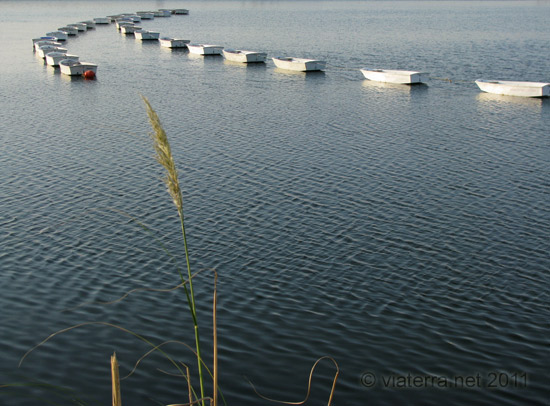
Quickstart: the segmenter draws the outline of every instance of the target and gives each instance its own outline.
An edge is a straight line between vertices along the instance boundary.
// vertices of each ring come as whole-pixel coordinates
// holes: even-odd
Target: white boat
[[[154,12],[146,11],[138,11],[136,14],[140,16],[142,20],[149,20],[154,19],[155,15]]]
[[[185,15],[189,14],[189,10],[185,9],[172,9],[171,12],[172,14],[179,15]]]
[[[58,28],[58,31],[60,31],[70,36],[74,36],[78,34],[78,29],[74,27],[69,26],[66,26]]]
[[[41,41],[55,41],[58,39],[54,36],[44,36],[40,37],[34,38],[32,39],[33,45],[33,49],[35,43]]]
[[[93,18],[93,22],[96,24],[110,24],[111,21],[110,18],[106,17],[96,17],[98,18]]]
[[[115,21],[115,25],[118,31],[119,29],[119,32],[122,25],[135,25],[133,21],[131,19],[127,18],[120,18]]]
[[[39,42],[44,42],[44,45],[50,42],[56,43],[57,45],[57,38],[53,36],[45,36],[41,37],[35,38],[32,39],[33,45],[33,51],[35,51],[37,50],[36,43]]]
[[[68,54],[64,52],[60,52],[56,51],[57,52],[51,52],[47,54],[46,55],[46,61],[47,65],[54,66],[59,66],[59,62],[62,60],[67,59],[71,59],[77,61],[80,59],[77,55]]]
[[[62,47],[62,44],[59,42],[47,40],[41,40],[43,41],[38,41],[34,43],[34,50],[37,52],[41,46],[49,45],[57,47]]]
[[[190,53],[201,55],[221,55],[223,48],[223,46],[214,45],[206,44],[187,44]]]
[[[137,31],[142,30],[142,27],[137,26],[135,25],[123,24],[121,25],[120,26],[120,32],[127,35],[129,34],[133,34]]]
[[[138,23],[142,21],[142,17],[140,15],[136,14],[124,14],[123,17],[124,19],[128,19],[135,23]]]
[[[95,22],[91,20],[87,20],[85,21],[81,21],[78,23],[82,23],[86,25],[87,27],[87,29],[94,29],[95,27]]]
[[[171,17],[171,10],[167,9],[160,9],[156,11],[155,10],[154,15],[156,17]]]
[[[97,71],[97,65],[92,63],[84,62],[80,62],[75,60],[69,59],[64,59],[59,62],[59,65],[61,73],[71,76],[83,75],[87,71],[91,71],[95,74]]]
[[[276,67],[281,69],[306,72],[307,71],[319,71],[324,69],[327,63],[324,61],[310,59],[287,57],[276,57],[272,58],[272,59]]]
[[[38,48],[37,53],[40,57],[44,59],[46,55],[47,54],[51,52],[67,52],[67,49],[53,45],[43,45]]]
[[[159,38],[160,33],[158,32],[150,31],[141,29],[134,32],[135,39],[138,40],[158,40]]]
[[[115,23],[117,19],[119,19],[123,17],[121,14],[116,14],[118,15],[107,15],[109,16],[105,17],[109,19],[111,23]]]
[[[185,48],[190,41],[190,40],[181,39],[165,37],[161,37],[159,41],[160,41],[160,45],[163,47],[170,48]]]
[[[514,81],[502,81],[478,79],[475,82],[482,91],[495,94],[512,96],[531,97],[550,97],[550,83],[538,82]]]
[[[426,82],[428,78],[428,74],[424,72],[401,70],[365,69],[360,70],[366,79],[374,81],[389,83],[400,84],[413,84],[422,83]]]
[[[246,63],[252,63],[265,62],[267,55],[266,53],[250,51],[243,50],[223,49],[223,55],[226,60],[230,61]]]
[[[68,34],[65,32],[60,31],[58,30],[59,31],[54,31],[46,33],[46,37],[47,36],[55,37],[57,41],[66,41],[68,38]]]
[[[87,31],[88,28],[86,24],[82,23],[75,23],[73,24],[68,24],[67,26],[76,28],[78,30],[76,31],[82,32]]]

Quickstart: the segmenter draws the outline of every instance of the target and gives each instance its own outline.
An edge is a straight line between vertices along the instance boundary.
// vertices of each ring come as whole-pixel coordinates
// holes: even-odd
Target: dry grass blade
[[[218,406],[218,364],[217,331],[217,279],[218,275],[214,270],[215,275],[214,280],[213,307],[213,406]]]
[[[184,342],[176,340],[169,340],[154,346],[138,359],[135,364],[133,368],[127,375],[122,378],[123,381],[128,378],[135,373],[140,363],[147,357],[153,353],[159,350],[164,346],[168,344],[179,344],[184,346],[192,352],[196,357],[196,353],[193,348]],[[172,374],[166,371],[160,370],[162,372],[168,375],[178,376],[182,376],[182,374]],[[185,368],[188,367],[184,364]]]
[[[207,400],[211,403],[209,404],[212,405],[212,398],[210,397],[203,397],[205,398],[198,399],[194,401],[187,403],[181,403],[165,405],[168,406],[190,406],[203,402]]]
[[[120,381],[119,376],[119,368],[115,352],[111,357],[111,367],[112,389],[112,406],[122,406],[121,399]]]
[[[193,391],[192,389],[190,373],[189,368],[185,365],[187,377],[188,387],[189,404],[190,403],[194,402],[193,401],[192,395]]]
[[[269,398],[259,393],[254,386],[250,380],[249,382],[253,389],[256,394],[263,399],[272,402],[289,405],[301,405],[305,403],[309,398],[311,390],[312,377],[315,369],[321,360],[326,359],[331,360],[334,365],[335,365],[336,369],[329,398],[327,405],[331,406],[335,388],[336,384],[339,374],[339,368],[337,362],[333,358],[328,356],[325,356],[318,359],[314,364],[311,369],[308,381],[308,387],[305,399],[302,401],[297,402],[283,401],[278,400]]]

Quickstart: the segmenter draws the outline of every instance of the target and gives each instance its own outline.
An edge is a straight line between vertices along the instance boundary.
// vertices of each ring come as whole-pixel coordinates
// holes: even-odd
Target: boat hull
[[[428,74],[424,72],[411,71],[399,70],[388,70],[376,69],[372,70],[366,69],[360,69],[365,78],[369,80],[388,83],[401,84],[414,84],[425,83],[428,78]]]
[[[154,14],[155,17],[171,17],[172,13],[171,14],[171,10],[165,9],[160,9],[154,12]]]
[[[261,63],[266,61],[267,55],[266,53],[256,52],[252,51],[236,50],[223,50],[223,55],[226,60],[235,62],[246,63]]]
[[[38,56],[44,59],[45,59],[46,55],[47,54],[51,52],[59,52],[66,53],[68,49],[52,45],[43,45],[38,48],[37,52]]]
[[[86,25],[88,30],[90,29],[94,29],[96,24],[94,21],[90,20],[85,20],[87,21],[81,21],[78,23],[84,24]]]
[[[188,44],[187,46],[190,52],[191,53],[201,55],[220,55],[222,54],[223,46],[212,45],[200,44]]]
[[[167,38],[160,38],[160,44],[162,47],[171,48],[185,48],[190,41],[190,40],[179,39]]]
[[[505,81],[497,81],[478,79],[475,82],[482,91],[490,93],[509,96],[530,97],[550,97],[550,83],[536,82]]]
[[[75,23],[73,24],[68,24],[69,27],[73,27],[77,29],[78,32],[83,32],[87,31],[88,28],[86,24],[82,23]]]
[[[158,40],[159,38],[160,33],[159,32],[147,31],[135,31],[134,34],[136,40]]]
[[[98,65],[86,62],[81,62],[66,60],[62,60],[59,64],[60,69],[61,73],[70,76],[79,76],[83,75],[87,71],[91,71],[95,73],[97,72],[97,66]]]
[[[68,54],[59,52],[52,52],[47,54],[46,55],[46,61],[47,65],[53,66],[55,67],[59,66],[60,61],[65,59],[69,59],[77,61],[80,59],[77,55]]]
[[[45,34],[48,36],[55,37],[57,41],[66,41],[68,38],[68,34],[64,32],[60,31],[52,31],[54,32],[49,32]]]
[[[155,16],[154,12],[138,11],[136,14],[140,16],[142,20],[151,20],[155,18]]]
[[[111,21],[110,18],[104,17],[96,17],[98,18],[93,18],[93,22],[96,24],[105,25],[110,24]]]
[[[38,51],[40,47],[48,45],[51,46],[62,47],[62,44],[59,42],[54,41],[50,41],[42,40],[43,41],[38,41],[34,43],[34,50],[37,51]]]
[[[281,69],[304,72],[311,71],[319,71],[323,70],[326,66],[326,62],[317,60],[297,58],[278,57],[272,59],[276,67]]]
[[[64,33],[69,36],[76,36],[78,33],[78,29],[74,27],[69,26],[66,26],[58,28],[58,31],[60,31]]]
[[[142,27],[139,27],[134,25],[130,25],[122,24],[124,25],[120,25],[120,32],[123,34],[127,35],[131,34],[135,34],[136,31],[138,31],[142,30]]]

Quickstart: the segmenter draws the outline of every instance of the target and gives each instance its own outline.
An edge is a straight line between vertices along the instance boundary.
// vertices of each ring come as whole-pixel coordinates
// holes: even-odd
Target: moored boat
[[[70,76],[74,76],[83,75],[87,71],[91,71],[95,74],[97,71],[97,65],[92,63],[86,62],[80,62],[75,60],[69,59],[64,59],[59,62],[60,71],[64,74]]]
[[[366,69],[365,68],[360,70],[366,79],[382,82],[388,83],[403,84],[413,84],[422,83],[426,82],[428,78],[428,74],[424,72],[401,70]]]
[[[35,45],[37,42],[44,41],[57,42],[57,37],[53,36],[47,36],[49,35],[35,38],[32,39],[33,46],[33,49],[35,49]]]
[[[516,81],[505,81],[491,80],[478,79],[475,82],[482,91],[495,94],[511,96],[532,97],[550,97],[550,83],[540,82]]]
[[[140,16],[142,20],[149,20],[154,19],[155,15],[154,12],[148,11],[138,11],[136,14]]]
[[[91,20],[88,20],[84,21],[80,21],[79,23],[85,24],[87,27],[87,29],[94,29],[95,27],[95,22]]]
[[[58,31],[54,31],[46,33],[46,36],[55,37],[57,41],[66,41],[68,38],[68,34],[65,32],[64,32],[57,30]]]
[[[282,69],[288,70],[305,72],[312,71],[320,71],[324,69],[326,65],[325,61],[310,59],[299,58],[289,57],[274,57],[272,59],[276,67]]]
[[[57,52],[51,52],[47,54],[46,55],[46,61],[47,65],[54,66],[54,67],[59,66],[59,62],[62,60],[67,59],[71,59],[77,61],[80,59],[77,55],[68,54],[64,52],[60,52],[56,51]]]
[[[154,11],[154,16],[157,17],[171,17],[171,10],[167,9],[160,9],[156,11]]]
[[[187,44],[188,50],[189,48],[190,53],[201,55],[221,55],[223,48],[223,46],[207,44]]]
[[[132,22],[137,23],[138,23],[142,21],[142,17],[140,15],[136,14],[126,14],[122,16],[125,17],[123,18],[130,19]]]
[[[38,41],[34,43],[34,50],[37,52],[41,46],[49,45],[57,47],[62,47],[62,44],[58,42],[49,40],[41,40],[43,41]]]
[[[134,25],[127,24],[123,24],[121,25],[120,26],[120,32],[127,35],[129,34],[133,34],[137,31],[142,30],[142,27]]]
[[[266,53],[252,51],[240,50],[229,49],[225,49],[222,51],[225,59],[229,61],[245,63],[258,63],[265,62],[267,55]]]
[[[119,19],[123,17],[121,14],[116,14],[118,15],[109,15],[105,18],[108,18],[110,21],[110,23],[115,23],[117,19]]]
[[[67,52],[67,49],[53,45],[42,45],[37,49],[37,53],[40,57],[44,59],[46,55],[47,54],[51,52]]]
[[[189,10],[187,9],[172,9],[171,12],[172,14],[179,15],[185,15],[189,14]]]
[[[110,18],[106,17],[96,17],[98,18],[93,18],[93,22],[96,24],[102,24],[100,25],[110,24],[111,21]]]
[[[181,39],[166,37],[161,37],[159,40],[160,44],[162,47],[171,48],[185,48],[190,41],[190,40]]]
[[[68,35],[69,36],[76,36],[78,33],[78,29],[74,27],[70,26],[66,26],[58,28],[58,31],[60,31]]]
[[[86,24],[82,23],[75,23],[71,24],[67,24],[67,26],[76,28],[78,32],[82,32],[87,31],[88,28]]]
[[[115,23],[115,27],[120,31],[121,26],[124,25],[135,25],[133,21],[131,19],[124,17],[116,19]]]
[[[158,40],[159,38],[160,33],[158,32],[150,31],[141,29],[134,32],[135,39],[138,40]]]

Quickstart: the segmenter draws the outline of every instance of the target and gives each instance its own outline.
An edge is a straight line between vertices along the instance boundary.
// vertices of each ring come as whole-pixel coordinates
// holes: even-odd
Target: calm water
[[[161,117],[170,138],[183,184],[188,237],[194,270],[202,270],[196,285],[206,357],[210,364],[212,268],[219,272],[219,307],[220,383],[229,405],[250,406],[269,404],[254,393],[248,379],[266,396],[292,402],[304,399],[310,367],[322,355],[334,356],[341,368],[334,405],[542,405],[548,402],[550,243],[550,101],[483,95],[473,82],[476,78],[550,81],[548,2],[425,2],[141,1],[0,1],[0,33],[4,43],[0,76],[0,326],[1,350],[0,383],[39,382],[71,388],[90,406],[110,403],[109,356],[116,350],[124,376],[150,347],[118,329],[90,325],[58,335],[17,364],[25,352],[54,332],[81,322],[100,321],[119,324],[157,343],[173,339],[193,344],[193,333],[183,293],[136,292],[117,304],[102,305],[140,287],[167,289],[178,284],[177,272],[160,242],[182,263],[182,247],[176,213],[160,179],[163,174],[154,160],[145,111],[139,95],[147,96]],[[200,42],[283,55],[326,59],[329,65],[323,74],[291,74],[275,69],[272,62],[249,67],[226,63],[221,57],[199,58],[119,35],[113,26],[101,26],[66,42],[70,52],[99,65],[97,81],[72,80],[42,63],[31,50],[31,39],[69,23],[112,14],[164,7],[187,7],[191,14],[141,23],[143,27]],[[186,383],[180,378],[162,374],[175,369],[158,354],[143,360],[135,374],[122,382],[124,405],[153,405],[186,402]],[[430,72],[428,86],[410,87],[385,85],[364,81],[359,67],[415,69]],[[38,405],[42,399],[70,405],[70,397],[53,390],[1,388],[0,405]],[[326,404],[334,368],[323,361],[315,375],[310,405]],[[195,366],[186,347],[172,343],[164,347],[174,358]],[[146,234],[136,221],[148,225]]]

